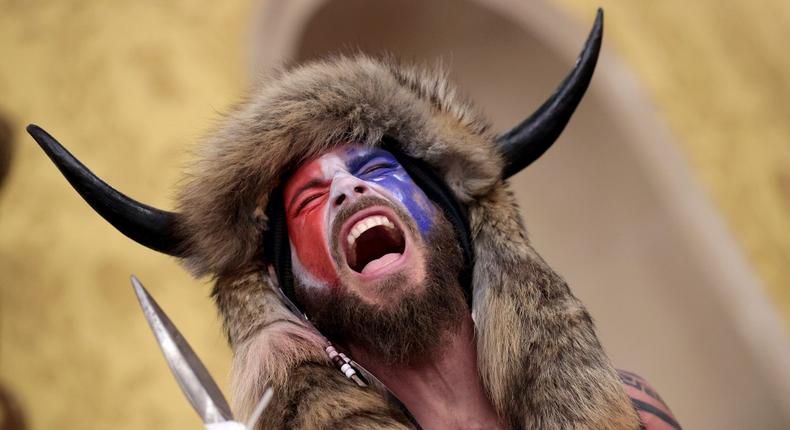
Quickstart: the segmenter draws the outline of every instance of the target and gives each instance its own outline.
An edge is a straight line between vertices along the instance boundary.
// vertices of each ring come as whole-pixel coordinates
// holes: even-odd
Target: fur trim
[[[477,347],[480,373],[490,398],[498,412],[513,429],[633,429],[638,427],[638,418],[595,334],[591,318],[579,300],[573,296],[564,280],[551,269],[529,244],[513,196],[503,184],[485,198],[478,200],[470,212],[477,261],[475,266],[473,314],[477,331]]]
[[[398,408],[389,401],[384,393],[373,388],[362,389],[343,376],[328,359],[324,351],[326,340],[306,326],[283,305],[268,276],[257,270],[242,276],[218,279],[213,294],[222,315],[234,353],[231,377],[233,406],[236,416],[248,417],[267,387],[272,387],[276,395],[257,427],[261,429],[297,428],[307,430],[332,428],[355,429],[382,429],[403,430],[411,428],[408,420]]]
[[[514,429],[563,428],[638,429],[638,419],[596,337],[590,316],[566,285],[531,248],[507,184],[500,180],[502,165],[487,124],[448,84],[444,75],[359,56],[309,64],[283,74],[254,91],[251,97],[230,113],[223,126],[206,140],[191,176],[180,195],[180,210],[184,217],[183,231],[190,239],[187,264],[197,273],[219,276],[214,294],[236,356],[233,375],[237,406],[242,414],[250,410],[267,383],[276,388],[278,399],[267,422],[268,428],[327,428],[330,424],[353,429],[352,417],[368,420],[358,428],[398,428],[404,420],[372,390],[361,390],[344,380],[323,355],[323,339],[303,326],[281,303],[270,278],[262,273],[261,237],[266,227],[265,210],[269,194],[295,165],[348,142],[377,145],[385,134],[399,141],[403,151],[432,165],[469,209],[475,253],[473,314],[476,324],[481,379],[498,413]]]

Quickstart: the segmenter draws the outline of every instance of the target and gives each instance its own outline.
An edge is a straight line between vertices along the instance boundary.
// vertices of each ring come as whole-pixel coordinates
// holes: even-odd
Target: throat
[[[423,429],[457,429],[461,430],[484,429],[496,430],[505,428],[485,393],[477,369],[477,364],[474,329],[471,317],[467,315],[457,331],[449,335],[445,344],[423,359],[411,364],[394,366],[386,364],[386,360],[349,345],[354,358],[379,378],[403,403]]]

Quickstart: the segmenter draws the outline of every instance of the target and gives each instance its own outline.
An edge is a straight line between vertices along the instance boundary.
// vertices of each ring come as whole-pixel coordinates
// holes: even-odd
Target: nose
[[[365,182],[354,176],[349,174],[337,174],[333,180],[330,192],[330,202],[335,209],[339,209],[343,204],[351,204],[359,198],[369,193],[369,187]]]

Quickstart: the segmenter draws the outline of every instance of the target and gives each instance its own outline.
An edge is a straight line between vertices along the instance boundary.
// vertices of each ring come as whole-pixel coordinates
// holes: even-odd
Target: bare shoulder
[[[647,381],[638,375],[624,370],[618,370],[619,375],[625,389],[639,415],[645,429],[648,430],[680,430],[681,427],[667,405],[659,395]]]

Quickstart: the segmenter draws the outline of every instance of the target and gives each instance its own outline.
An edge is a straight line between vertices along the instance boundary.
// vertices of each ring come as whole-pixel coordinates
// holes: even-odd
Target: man
[[[650,428],[678,428],[669,411],[643,381],[630,373],[619,377],[598,343],[590,316],[562,279],[531,248],[506,180],[539,157],[560,134],[591,80],[600,45],[603,19],[600,14],[577,65],[553,96],[535,114],[509,132],[495,138],[482,116],[458,96],[442,75],[362,56],[336,58],[295,68],[265,83],[228,115],[224,124],[208,139],[180,195],[178,213],[166,212],[135,202],[99,180],[42,130],[32,126],[28,129],[79,192],[103,216],[125,234],[144,245],[178,257],[198,276],[210,275],[217,279],[213,293],[234,351],[233,386],[238,415],[247,415],[268,383],[277,394],[260,428],[443,429],[638,428],[641,420]],[[347,354],[372,373],[345,359]]]
[[[298,287],[296,296],[322,332],[341,345],[397,395],[424,428],[463,428],[465,423],[471,428],[504,429],[478,380],[474,350],[474,330],[458,277],[463,261],[452,227],[391,153],[381,149],[348,144],[302,165],[286,182],[283,195],[292,253],[293,271]]]

